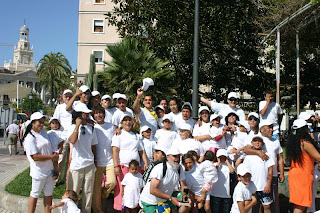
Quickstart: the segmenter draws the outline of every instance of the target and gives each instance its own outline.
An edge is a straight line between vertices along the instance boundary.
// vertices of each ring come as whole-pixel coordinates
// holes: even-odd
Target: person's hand
[[[143,96],[144,92],[142,88],[138,88],[137,91],[137,98],[139,98],[139,99]]]
[[[120,170],[119,166],[117,167],[115,167],[114,170],[116,176],[120,176]]]
[[[257,204],[257,199],[255,195],[252,196],[252,201],[251,201],[254,205]]]
[[[271,191],[271,186],[267,185],[266,185],[264,189],[264,193],[267,194],[269,194]]]
[[[91,124],[93,127],[95,124],[95,122],[93,120],[89,119],[87,119],[87,123]]]
[[[114,131],[114,135],[120,135],[121,133],[121,129],[119,128]]]
[[[273,96],[272,98],[271,94],[266,94],[265,99],[267,103],[268,104],[272,102]]]
[[[219,163],[220,165],[221,161],[219,157],[218,156],[217,159],[217,163]]]
[[[264,151],[260,151],[258,156],[263,160],[266,161],[270,158],[269,157]]]
[[[51,205],[50,207],[50,211],[51,210],[55,208],[55,205]]]
[[[144,171],[147,169],[148,165],[149,164],[144,164]]]
[[[59,155],[57,155],[53,154],[52,159],[54,162],[58,162],[59,159]]]
[[[283,183],[285,180],[285,176],[280,174],[279,179],[279,183]]]
[[[231,130],[232,132],[236,132],[236,126],[232,125]]]
[[[75,93],[75,96],[79,96],[83,93],[78,87]]]
[[[245,203],[245,206],[249,205],[252,201],[253,200],[247,200],[243,203]]]
[[[83,120],[79,117],[78,117],[75,122],[77,124],[75,125],[79,127],[81,125],[82,121]]]
[[[193,94],[193,89],[189,89],[190,94]]]
[[[171,199],[171,203],[176,206],[179,207],[180,206],[179,201],[176,197],[172,197]]]

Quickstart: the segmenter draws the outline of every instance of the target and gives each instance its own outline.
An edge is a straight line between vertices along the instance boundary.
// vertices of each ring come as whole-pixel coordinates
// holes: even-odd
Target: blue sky
[[[29,40],[34,49],[34,60],[37,64],[44,55],[51,52],[60,52],[66,56],[74,71],[77,67],[77,50],[78,28],[78,16],[79,0],[61,0],[47,1],[25,0],[0,0],[0,44],[16,44],[19,39],[19,29],[24,25],[24,19],[26,19],[26,24],[30,31]],[[0,46],[0,66],[3,66],[4,61],[13,60],[13,55],[14,47]]]

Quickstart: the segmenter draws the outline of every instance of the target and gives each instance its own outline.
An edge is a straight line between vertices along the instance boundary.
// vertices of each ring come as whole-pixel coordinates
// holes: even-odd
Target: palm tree
[[[104,63],[108,65],[102,72],[98,72],[97,77],[100,84],[111,93],[120,92],[126,94],[131,102],[136,96],[136,90],[142,86],[142,80],[147,77],[153,78],[155,86],[150,88],[148,91],[157,97],[162,96],[168,96],[176,93],[175,89],[176,87],[172,80],[175,73],[173,67],[168,66],[169,62],[156,58],[152,51],[150,51],[148,45],[146,44],[139,45],[137,40],[129,38],[124,38],[121,42],[115,45],[107,46],[106,51],[112,58],[112,60]]]
[[[44,86],[48,89],[50,89],[50,104],[51,108],[53,105],[52,98],[56,99],[57,98],[57,94],[60,94],[65,87],[67,87],[70,80],[71,72],[72,69],[70,64],[67,58],[61,53],[60,52],[54,53],[53,54],[52,52],[47,54],[42,58],[40,60],[37,67],[37,75],[40,79],[40,84]]]

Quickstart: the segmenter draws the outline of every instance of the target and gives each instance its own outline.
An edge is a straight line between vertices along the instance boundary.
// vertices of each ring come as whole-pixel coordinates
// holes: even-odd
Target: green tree
[[[44,109],[44,105],[41,99],[36,93],[32,93],[33,96],[32,103],[30,102],[29,95],[29,94],[25,97],[23,99],[21,105],[19,105],[20,108],[29,113],[30,111],[30,103],[31,103],[31,108],[32,112],[35,112],[41,110],[39,109]]]
[[[60,52],[54,53],[50,53],[46,54],[43,58],[41,58],[38,64],[37,73],[37,75],[40,79],[40,84],[44,86],[45,86],[45,88],[50,90],[50,105],[52,108],[53,104],[52,99],[57,99],[59,93],[60,95],[62,91],[62,90],[67,87],[68,87],[70,81],[71,71],[72,69],[70,64],[67,58],[61,53]]]
[[[95,80],[95,77],[94,76],[96,73],[95,56],[92,53],[90,56],[90,58],[89,73],[85,74],[85,79],[84,84],[88,86],[89,87],[91,91],[97,89],[95,84],[96,84],[94,80]]]
[[[136,39],[124,38],[121,42],[115,45],[107,46],[106,50],[113,60],[105,62],[108,66],[102,72],[98,72],[97,74],[100,85],[106,90],[112,93],[118,92],[125,93],[131,102],[135,96],[136,98],[136,90],[142,86],[142,80],[147,77],[149,77],[153,79],[155,83],[155,87],[150,87],[149,92],[153,93],[156,97],[172,95],[175,91],[175,87],[173,81],[173,77],[175,73],[173,67],[168,66],[169,61],[164,61],[156,57],[149,49],[149,45],[145,44],[140,45]]]
[[[200,70],[199,83],[210,86],[210,92],[206,95],[211,98],[214,97],[219,101],[225,99],[225,94],[231,90],[238,89],[241,91],[247,91],[255,97],[262,96],[262,91],[272,80],[272,76],[264,71],[260,57],[259,47],[259,37],[257,36],[260,29],[255,22],[256,17],[260,15],[260,11],[257,5],[250,0],[245,0],[237,1],[233,0],[221,1],[204,0],[200,2],[200,10],[199,31],[200,35],[199,54]],[[192,95],[187,91],[191,88],[192,82],[192,77],[194,22],[194,1],[180,0],[156,1],[134,0],[136,1],[124,0],[112,0],[116,5],[113,12],[108,15],[109,22],[117,27],[119,32],[122,37],[128,36],[136,39],[141,43],[148,43],[151,49],[157,57],[168,59],[171,66],[175,66],[176,74],[174,77],[174,84],[177,88],[178,95],[185,100],[190,100]],[[223,89],[227,90],[222,93]]]

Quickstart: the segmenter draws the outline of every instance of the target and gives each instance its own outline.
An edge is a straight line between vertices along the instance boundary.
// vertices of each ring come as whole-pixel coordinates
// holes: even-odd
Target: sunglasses
[[[85,135],[85,127],[83,126],[81,126],[80,130],[82,135]]]
[[[253,120],[258,121],[259,119],[255,117],[252,117],[248,118],[248,120],[249,121]]]
[[[234,100],[234,102],[239,100],[235,98],[231,98],[229,99],[232,103]]]

